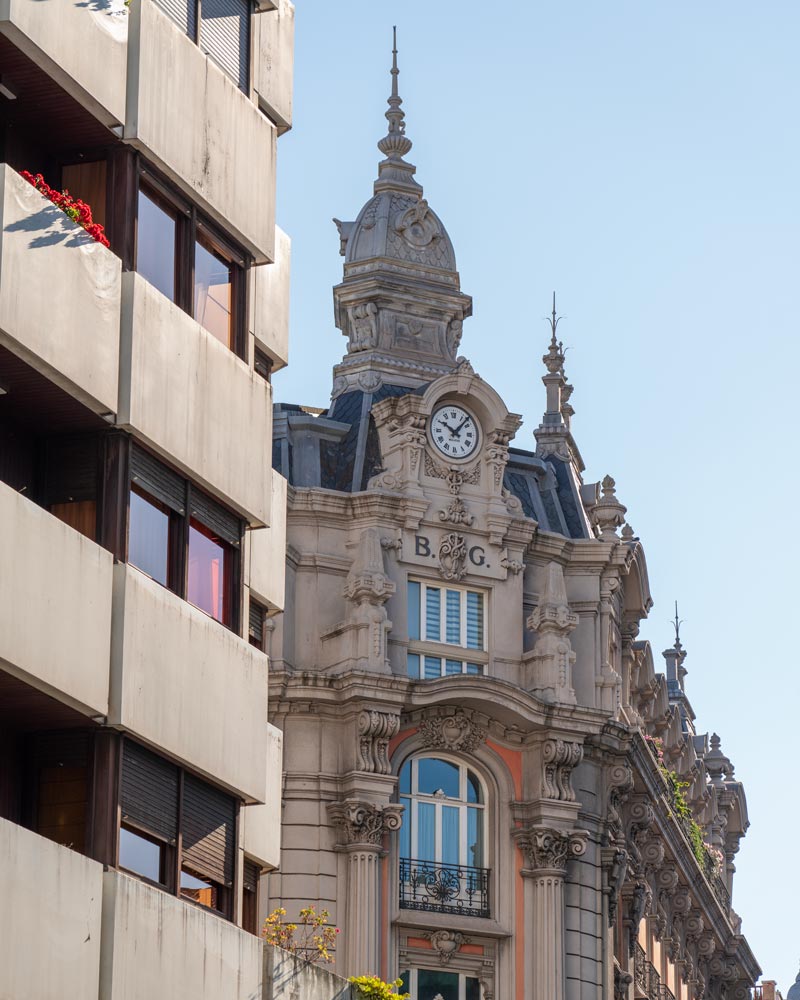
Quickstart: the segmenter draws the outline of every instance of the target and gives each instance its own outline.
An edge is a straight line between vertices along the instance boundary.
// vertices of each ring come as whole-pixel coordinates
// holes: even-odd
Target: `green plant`
[[[357,977],[350,977],[349,981],[357,987],[362,1000],[410,1000],[410,993],[399,994],[398,990],[402,987],[402,979],[387,983],[378,977],[362,975]]]
[[[321,910],[318,914],[313,906],[300,909],[297,923],[285,922],[281,919],[287,915],[284,907],[274,909],[265,920],[261,935],[267,943],[279,947],[296,955],[307,963],[324,962],[333,964],[334,960],[333,953],[336,937],[340,930],[328,924],[329,914],[328,910]]]

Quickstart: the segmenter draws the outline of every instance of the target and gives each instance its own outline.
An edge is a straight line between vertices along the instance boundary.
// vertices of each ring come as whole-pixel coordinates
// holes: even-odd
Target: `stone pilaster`
[[[401,825],[403,806],[394,804],[380,805],[356,799],[349,799],[327,806],[330,819],[340,832],[338,849],[346,855],[346,910],[343,957],[339,971],[346,975],[377,974],[380,967],[380,861],[382,854],[384,834],[398,829]]]
[[[527,952],[526,993],[534,1000],[565,1000],[564,880],[569,859],[584,854],[586,843],[585,832],[567,831],[543,827],[534,827],[515,830],[515,838],[525,857],[527,866],[522,873],[525,878],[525,911],[530,914],[533,939]]]

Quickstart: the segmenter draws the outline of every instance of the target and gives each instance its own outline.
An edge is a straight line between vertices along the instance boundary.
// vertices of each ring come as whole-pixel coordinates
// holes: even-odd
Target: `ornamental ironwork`
[[[399,904],[401,908],[484,917],[490,917],[489,900],[489,869],[400,858],[400,893]]]

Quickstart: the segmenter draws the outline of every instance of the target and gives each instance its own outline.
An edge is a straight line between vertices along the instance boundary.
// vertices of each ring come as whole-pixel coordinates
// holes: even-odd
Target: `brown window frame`
[[[139,194],[141,190],[156,203],[161,203],[176,215],[175,263],[175,304],[195,319],[195,245],[200,238],[207,242],[211,251],[224,260],[231,269],[231,335],[228,347],[240,359],[247,362],[248,332],[248,274],[253,259],[227,236],[189,200],[148,164],[137,158],[135,183],[133,187],[131,211],[132,215],[131,269],[136,270],[138,246],[138,216]]]

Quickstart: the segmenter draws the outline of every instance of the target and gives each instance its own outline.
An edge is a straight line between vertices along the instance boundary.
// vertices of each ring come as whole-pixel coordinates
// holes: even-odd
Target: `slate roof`
[[[413,392],[424,392],[427,386],[411,389],[404,386],[385,384],[373,392],[353,391],[344,393],[335,399],[328,410],[319,417],[321,430],[326,419],[350,426],[343,439],[335,441],[320,440],[320,487],[345,492],[365,490],[369,480],[382,466],[378,433],[370,411],[373,405],[388,396],[398,396]],[[589,538],[587,522],[580,497],[580,483],[569,464],[553,456],[543,460],[526,450],[510,448],[504,483],[505,488],[520,501],[524,515],[537,521],[541,529],[573,538]],[[301,408],[292,404],[279,404],[277,409],[289,415],[302,412]],[[273,448],[273,466],[285,474],[287,470],[281,466],[280,447]],[[293,462],[289,459],[289,480],[294,483]]]

